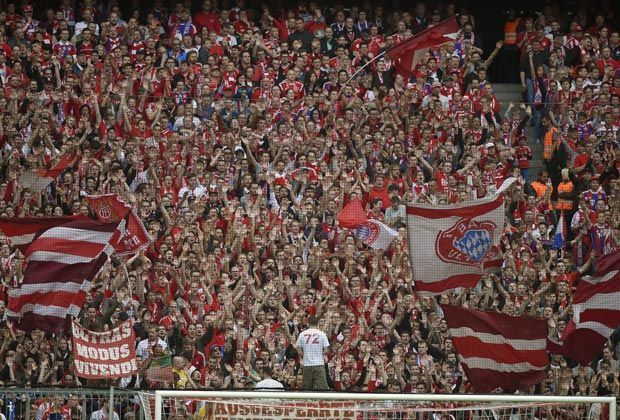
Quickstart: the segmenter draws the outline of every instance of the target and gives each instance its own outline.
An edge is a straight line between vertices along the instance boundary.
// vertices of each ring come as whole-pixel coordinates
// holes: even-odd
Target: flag
[[[372,219],[368,219],[366,216],[360,200],[353,200],[344,207],[338,215],[339,226],[345,228],[353,230],[355,236],[361,240],[365,245],[375,249],[380,249],[387,250],[394,238],[398,236],[397,232],[378,220]]]
[[[620,250],[613,253],[595,259],[594,272],[593,276],[585,276],[580,279],[573,300],[573,314],[574,330],[565,338],[562,349],[564,354],[583,365],[588,365],[599,353],[616,328],[620,325]]]
[[[361,224],[355,228],[355,236],[359,238],[364,244],[376,250],[379,249],[387,250],[390,246],[393,240],[398,236],[398,232],[397,232],[378,220],[368,219],[365,223]]]
[[[172,358],[170,353],[167,349],[163,349],[158,355],[153,354],[149,365],[145,373],[145,376],[148,381],[171,385],[174,381],[172,363]]]
[[[416,204],[407,207],[407,226],[413,276],[417,292],[421,294],[440,294],[448,290],[460,287],[475,287],[483,273],[501,268],[503,260],[499,245],[504,226],[504,205],[502,196],[497,194],[488,198],[451,205],[438,205]],[[514,178],[505,182],[498,192],[502,191]]]
[[[407,79],[414,73],[417,65],[428,51],[454,41],[457,37],[459,31],[459,27],[455,15],[397,44],[386,51],[386,55],[395,62],[397,71]]]
[[[75,157],[75,153],[71,153],[60,157],[59,161],[49,169],[30,170],[25,172],[20,176],[19,181],[23,188],[27,188],[36,193],[40,192],[44,189],[60,175],[65,169],[71,165]]]
[[[366,222],[367,218],[364,211],[361,200],[352,200],[341,210],[337,217],[340,227],[351,229],[354,229],[361,224]]]
[[[121,256],[134,254],[147,247],[150,243],[151,239],[143,224],[130,206],[123,202],[117,194],[105,194],[107,195],[87,196],[86,199],[92,208],[93,208],[98,220],[105,222],[114,222],[127,217],[127,224],[124,236],[115,247],[116,254]]]
[[[449,333],[461,364],[476,393],[488,393],[497,388],[510,389],[523,389],[540,382],[544,379],[548,362],[547,345],[547,320],[524,317],[512,317],[502,313],[488,312],[447,305],[441,305],[449,329]]]
[[[124,231],[125,220],[109,223],[104,223],[85,218],[22,219],[14,218],[0,220],[0,228],[8,237],[12,243],[15,238],[26,259],[26,266],[20,288],[11,290],[7,308],[9,316],[14,319],[18,328],[25,331],[31,331],[37,328],[47,332],[58,332],[64,330],[69,316],[77,316],[85,302],[86,295],[90,290],[92,281],[114,250],[114,244],[119,241]],[[33,235],[33,228],[41,228]],[[28,220],[32,221],[32,226],[28,226]]]
[[[566,226],[565,222],[564,211],[562,211],[560,218],[558,222],[558,225],[555,231],[554,239],[552,247],[556,250],[563,248],[564,246],[566,235]]]

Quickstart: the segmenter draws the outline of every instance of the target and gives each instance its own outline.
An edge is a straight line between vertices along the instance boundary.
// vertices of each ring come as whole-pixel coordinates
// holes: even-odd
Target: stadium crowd
[[[293,391],[301,388],[302,369],[294,342],[313,316],[330,341],[325,364],[331,389],[345,391],[427,393],[473,393],[452,345],[439,302],[547,319],[551,336],[559,339],[571,315],[571,296],[581,273],[587,272],[594,257],[614,251],[620,244],[620,149],[620,39],[617,16],[580,9],[569,15],[554,1],[532,16],[507,15],[505,39],[485,50],[473,16],[448,1],[434,10],[428,2],[391,13],[379,2],[321,8],[318,1],[301,1],[282,10],[263,5],[247,9],[244,0],[170,3],[155,0],[150,4],[61,0],[58,6],[8,2],[0,9],[0,217],[54,216],[93,213],[84,200],[87,195],[117,193],[136,210],[153,240],[141,253],[128,258],[114,257],[97,277],[79,321],[87,328],[101,332],[127,319],[134,319],[140,374],[111,383],[124,388],[243,389],[271,377]],[[519,179],[505,194],[507,223],[502,242],[505,263],[498,274],[486,275],[476,288],[418,299],[409,270],[416,257],[408,254],[405,205],[415,201],[447,205],[477,199],[493,192],[508,175]],[[73,375],[70,336],[47,336],[39,331],[25,334],[4,318],[0,336],[1,387],[102,386],[111,382],[82,380]],[[558,354],[551,357],[547,380],[528,391],[548,395],[619,395],[619,348],[616,334],[591,366],[580,366]],[[347,80],[384,50],[456,13],[461,30],[453,43],[427,53],[409,76],[400,74],[387,56],[368,64],[353,80]],[[400,234],[387,251],[374,251],[337,223],[338,212],[353,199],[361,199],[369,217],[385,222]],[[20,286],[24,257],[5,241],[1,245],[0,315],[4,314],[10,290]],[[31,191],[19,183],[22,172],[51,167],[61,156],[76,153],[71,166],[42,191]],[[522,84],[523,103],[499,104],[487,70],[494,61],[498,72],[510,73]],[[154,356],[171,354],[174,377],[170,382],[146,375]],[[567,244],[557,249],[553,238],[563,211],[566,219]],[[533,152],[537,143],[544,145],[540,157]],[[545,169],[529,173],[536,161]]]

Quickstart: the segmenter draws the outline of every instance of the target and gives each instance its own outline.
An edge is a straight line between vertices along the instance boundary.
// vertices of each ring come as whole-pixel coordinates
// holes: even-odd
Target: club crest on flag
[[[97,210],[98,218],[103,221],[107,221],[111,218],[112,212],[110,206],[106,204],[102,204]]]
[[[379,229],[377,225],[373,223],[365,223],[358,226],[355,230],[355,234],[365,245],[369,245],[369,244],[374,242],[379,234]]]
[[[497,253],[497,248],[493,246],[493,241],[494,233],[497,227],[492,221],[476,221],[469,218],[462,218],[448,230],[442,231],[438,235],[436,241],[436,254],[444,262],[475,266],[481,265],[484,261],[495,257]]]

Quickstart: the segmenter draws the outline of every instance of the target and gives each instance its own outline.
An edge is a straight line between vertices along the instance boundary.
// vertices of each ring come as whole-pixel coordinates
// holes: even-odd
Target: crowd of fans
[[[46,8],[9,2],[0,11],[0,217],[53,216],[92,212],[83,199],[92,194],[116,193],[134,207],[153,240],[149,247],[131,258],[114,257],[99,274],[80,319],[85,328],[102,331],[127,319],[135,320],[139,374],[112,384],[126,388],[243,389],[269,377],[292,390],[300,389],[302,367],[293,343],[312,315],[331,341],[325,364],[331,389],[345,391],[427,393],[473,393],[452,345],[439,303],[546,318],[551,336],[559,339],[571,315],[571,297],[580,274],[589,270],[594,257],[614,251],[620,244],[620,194],[618,132],[620,125],[620,35],[611,15],[567,14],[553,2],[536,15],[518,17],[518,39],[508,41],[520,64],[501,70],[521,77],[524,102],[500,105],[486,72],[496,56],[505,64],[503,40],[485,51],[473,16],[448,1],[437,10],[420,1],[410,10],[388,12],[381,3],[362,2],[349,8],[302,1],[283,10],[264,5],[248,10],[243,0],[172,3],[157,0],[143,7],[97,2],[63,0]],[[416,261],[407,251],[405,205],[414,201],[447,205],[477,199],[493,192],[508,175],[519,179],[506,193],[506,227],[502,242],[505,262],[499,273],[485,276],[475,289],[450,292],[435,298],[417,298],[409,267]],[[38,331],[24,334],[5,319],[0,336],[0,380],[3,387],[102,386],[73,376],[70,336],[50,337]],[[557,354],[551,357],[547,380],[528,391],[548,395],[619,395],[619,347],[615,335],[597,360],[583,367]],[[385,49],[456,13],[461,29],[455,42],[427,52],[411,74],[401,75],[387,56],[373,62],[351,80],[347,79]],[[386,252],[372,250],[336,222],[343,204],[361,198],[369,217],[385,222],[400,234]],[[0,314],[4,312],[10,289],[19,287],[23,260],[7,241],[1,245]],[[41,192],[21,186],[20,175],[29,170],[47,168],[69,153],[75,153],[73,164]],[[170,383],[149,379],[146,373],[154,355],[171,354],[174,377]],[[553,246],[560,213],[564,212],[568,239],[562,248]],[[545,147],[540,156],[533,152],[538,141]],[[545,170],[529,173],[537,161]]]

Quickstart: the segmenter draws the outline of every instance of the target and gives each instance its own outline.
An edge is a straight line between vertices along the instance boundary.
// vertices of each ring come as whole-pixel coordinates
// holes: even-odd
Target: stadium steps
[[[519,84],[494,84],[493,89],[495,94],[501,105],[501,113],[502,117],[511,102],[518,104],[522,101],[521,88]],[[544,166],[542,161],[543,151],[543,145],[535,143],[535,133],[533,127],[526,126],[527,143],[532,150],[533,155],[533,159],[531,163],[530,180],[535,179],[537,172],[545,167]]]

